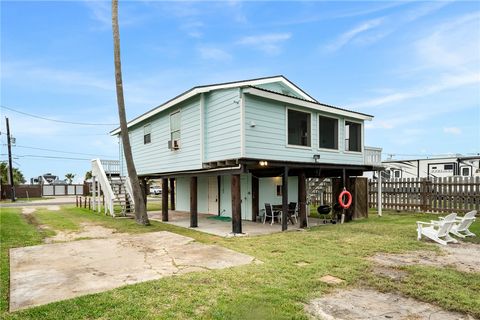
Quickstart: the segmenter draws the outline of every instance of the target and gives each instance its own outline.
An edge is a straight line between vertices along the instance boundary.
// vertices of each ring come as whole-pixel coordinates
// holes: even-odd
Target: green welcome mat
[[[211,217],[207,217],[207,219],[211,219],[223,221],[231,221],[231,218],[230,217],[220,216],[209,216]]]

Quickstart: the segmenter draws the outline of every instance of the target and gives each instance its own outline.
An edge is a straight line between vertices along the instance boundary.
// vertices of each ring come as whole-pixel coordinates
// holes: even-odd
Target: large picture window
[[[288,145],[293,145],[311,147],[311,130],[310,125],[311,121],[310,119],[311,115],[308,113],[292,110],[288,110]]]
[[[361,152],[362,148],[361,143],[362,139],[361,135],[362,135],[361,125],[362,124],[348,121],[345,121],[345,149],[346,151],[350,151]]]
[[[171,140],[172,142],[176,140],[178,141],[180,140],[181,126],[181,120],[180,115],[181,117],[180,111],[176,111],[170,115],[170,124]]]
[[[334,149],[338,149],[338,119],[331,118],[322,116],[319,116],[319,148]]]

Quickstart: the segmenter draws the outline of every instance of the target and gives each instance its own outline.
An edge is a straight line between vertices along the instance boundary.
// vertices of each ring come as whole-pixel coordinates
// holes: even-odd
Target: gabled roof
[[[248,88],[243,92],[248,93],[260,96],[272,98],[276,100],[281,100],[287,103],[290,103],[296,105],[300,105],[311,108],[321,111],[332,113],[341,114],[345,116],[350,116],[355,118],[359,118],[365,120],[372,120],[373,116],[371,115],[334,106],[315,101],[308,100],[293,96],[261,88],[254,86],[249,86],[250,90]],[[283,99],[280,97],[286,97]],[[297,99],[297,102],[293,101]],[[267,94],[262,94],[262,92],[265,93]]]
[[[198,94],[214,90],[248,86],[254,86],[267,83],[280,82],[285,85],[305,99],[309,101],[317,101],[301,89],[292,82],[282,75],[276,75],[278,76],[265,77],[253,79],[229,82],[206,85],[197,86],[190,89],[173,98],[153,109],[128,122],[127,126],[130,127],[143,121],[169,108]],[[110,132],[111,135],[115,135],[120,133],[120,128],[118,127]]]

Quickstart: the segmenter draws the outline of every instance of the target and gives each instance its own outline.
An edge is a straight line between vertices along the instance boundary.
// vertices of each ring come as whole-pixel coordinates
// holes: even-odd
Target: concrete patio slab
[[[437,306],[393,293],[383,293],[369,289],[362,289],[341,290],[334,293],[311,301],[305,308],[313,319],[332,320],[382,319],[405,320],[409,319],[414,320],[474,320],[468,315],[446,311]]]
[[[211,219],[216,215],[206,214],[198,214],[198,227],[190,229],[222,237],[229,237],[234,236],[232,233],[232,222],[223,220]],[[265,235],[278,232],[282,232],[281,225],[280,223],[275,223],[271,225],[268,222],[265,224],[257,222],[242,220],[242,230],[245,236],[250,236]],[[169,210],[169,221],[164,223],[166,223],[185,228],[190,228],[190,214],[187,212]],[[148,213],[150,219],[153,220],[161,221],[162,216],[161,211],[152,211]],[[288,226],[288,230],[303,230],[299,228],[299,222],[293,225],[289,223]],[[309,226],[316,225],[320,225],[319,219],[309,218]]]
[[[106,239],[94,239],[10,249],[10,311],[13,311],[88,294],[100,292],[122,286],[188,272],[227,268],[251,263],[255,258],[219,246],[202,244],[194,241],[195,239],[164,231],[137,235],[119,235]]]

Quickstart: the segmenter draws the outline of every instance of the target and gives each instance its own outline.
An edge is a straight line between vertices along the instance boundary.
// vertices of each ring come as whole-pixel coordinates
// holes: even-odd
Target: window
[[[345,121],[345,150],[347,151],[351,151],[360,152],[362,151],[361,140],[362,142],[361,135],[361,125],[362,124],[353,122],[347,121]]]
[[[172,145],[173,145],[173,141],[179,141],[180,139],[181,120],[180,115],[180,111],[176,111],[170,115],[170,128]]]
[[[144,144],[148,144],[151,143],[151,125],[149,124],[144,126]]]
[[[445,165],[444,166],[444,170],[453,170],[453,164],[447,164]]]
[[[401,171],[399,170],[395,170],[394,173],[394,177],[396,178],[400,178],[401,176]]]
[[[470,176],[470,168],[468,167],[464,167],[460,170],[462,170],[461,172],[462,176]]]
[[[282,185],[276,185],[276,192],[277,196],[282,196]]]
[[[432,166],[432,169],[437,169],[437,167],[436,166]]]
[[[338,121],[337,119],[321,116],[319,116],[319,148],[338,149]]]
[[[310,118],[310,114],[308,113],[292,110],[288,110],[288,145],[294,145],[310,147],[311,145]]]

